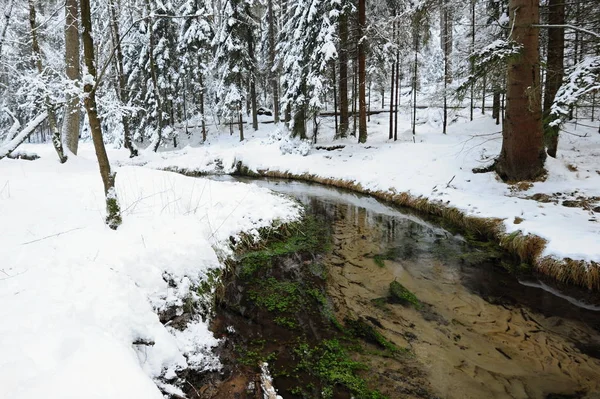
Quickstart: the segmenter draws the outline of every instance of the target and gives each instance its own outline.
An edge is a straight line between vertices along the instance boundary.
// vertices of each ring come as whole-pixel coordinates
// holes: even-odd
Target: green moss
[[[416,296],[397,281],[392,281],[389,286],[389,290],[390,298],[394,301],[404,304],[411,304],[416,307],[420,307],[420,303]]]
[[[378,391],[370,389],[365,380],[357,373],[363,370],[367,370],[366,365],[351,359],[347,351],[338,340],[327,340],[315,347],[311,347],[307,344],[300,344],[294,351],[299,360],[296,371],[306,372],[318,378],[322,384],[320,395],[323,398],[328,399],[333,397],[335,386],[342,386],[349,390],[356,399],[382,399],[386,397]],[[305,394],[300,386],[298,391]]]
[[[279,281],[271,276],[270,278],[260,281],[257,288],[249,291],[249,298],[257,305],[265,308],[271,312],[296,312],[304,302],[299,283],[284,281]]]
[[[239,263],[239,274],[241,278],[248,279],[256,275],[259,271],[271,269],[276,258],[295,254],[325,252],[329,247],[329,235],[325,226],[315,218],[311,216],[305,216],[301,221],[289,224],[283,230],[275,232],[271,231],[262,231],[261,235],[266,243],[265,247],[259,250],[249,252],[240,258]],[[317,271],[314,265],[310,270],[322,276],[324,273],[322,268]]]
[[[352,336],[363,339],[367,342],[374,344],[388,351],[395,352],[399,350],[396,346],[389,341],[372,326],[363,320],[361,319],[352,319],[346,318],[345,323],[348,331]]]
[[[116,196],[106,196],[106,208],[107,212],[106,221],[107,224],[111,229],[116,230],[122,223],[122,218],[119,204]]]
[[[383,268],[385,267],[385,263],[384,260],[385,260],[384,256],[380,255],[375,255],[373,258],[375,264],[380,267]]]

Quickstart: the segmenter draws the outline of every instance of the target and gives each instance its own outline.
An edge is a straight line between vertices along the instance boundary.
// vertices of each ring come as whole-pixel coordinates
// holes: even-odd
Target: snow
[[[131,166],[117,168],[116,190],[123,212],[123,225],[115,232],[104,224],[105,205],[102,185],[90,142],[82,144],[79,157],[71,157],[65,165],[58,164],[51,145],[24,145],[23,149],[34,151],[43,157],[38,161],[2,160],[0,166],[0,306],[0,398],[163,398],[157,383],[166,391],[179,392],[173,381],[177,371],[186,368],[219,370],[220,364],[211,350],[218,342],[201,318],[194,319],[183,332],[163,325],[156,313],[184,302],[211,270],[221,268],[223,257],[230,254],[229,237],[244,232],[257,235],[257,228],[297,218],[300,211],[295,203],[254,185],[190,178],[172,173]],[[124,151],[109,151],[110,158],[126,156]]]
[[[369,125],[369,138],[366,145],[357,144],[353,137],[343,140],[333,140],[333,118],[322,118],[318,145],[345,145],[345,148],[332,151],[305,149],[306,143],[295,143],[278,132],[283,126],[262,125],[258,132],[246,132],[247,140],[241,143],[227,134],[212,132],[207,144],[199,145],[193,138],[184,149],[169,150],[135,162],[143,162],[153,168],[176,168],[214,173],[232,173],[239,161],[252,170],[272,170],[352,181],[371,191],[408,192],[414,196],[422,196],[451,205],[473,216],[501,218],[508,233],[519,230],[525,234],[533,233],[548,240],[543,256],[591,261],[600,261],[600,224],[594,211],[562,206],[562,201],[584,195],[588,197],[600,197],[600,171],[595,160],[600,153],[600,136],[595,132],[597,128],[572,125],[566,125],[565,130],[578,135],[565,133],[561,135],[558,159],[549,158],[545,164],[549,175],[544,182],[535,182],[531,188],[524,189],[502,183],[494,173],[473,174],[471,169],[488,165],[499,154],[501,145],[501,127],[495,125],[493,119],[476,110],[476,119],[470,123],[460,113],[450,116],[458,121],[450,125],[446,136],[442,134],[437,113],[425,108],[417,116],[417,135],[410,134],[410,112],[401,112],[398,143],[387,139],[389,113],[374,115]],[[556,202],[542,203],[529,198],[537,193],[546,194],[561,193]],[[569,165],[576,167],[578,171],[570,171]],[[516,217],[524,219],[515,225]]]

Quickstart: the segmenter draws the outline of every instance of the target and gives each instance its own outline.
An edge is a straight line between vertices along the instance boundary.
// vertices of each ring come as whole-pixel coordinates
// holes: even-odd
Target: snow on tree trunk
[[[65,70],[67,77],[71,82],[71,87],[66,92],[63,127],[62,133],[67,147],[73,154],[77,155],[79,139],[80,116],[79,99],[77,95],[74,91],[77,82],[80,76],[80,59],[79,26],[78,16],[79,16],[77,0],[66,0],[65,5]]]
[[[55,107],[52,103],[48,95],[46,95],[44,101],[48,116],[48,122],[52,135],[52,142],[59,158],[60,163],[63,163],[67,161],[67,157],[64,152],[62,144],[60,131],[58,127],[55,111]],[[44,71],[42,63],[42,56],[37,37],[36,12],[33,0],[29,0],[29,13],[30,33],[32,45],[32,51],[35,58],[35,63],[39,76],[43,75]]]
[[[120,208],[115,189],[115,183],[116,173],[112,173],[103,140],[102,127],[97,110],[96,96],[95,89],[96,73],[94,49],[90,11],[90,0],[80,0],[80,4],[82,32],[82,39],[84,51],[84,59],[86,70],[83,77],[85,98],[84,103],[87,112],[90,129],[102,179],[106,198],[106,206],[107,210],[106,223],[111,229],[116,230],[122,222]]]

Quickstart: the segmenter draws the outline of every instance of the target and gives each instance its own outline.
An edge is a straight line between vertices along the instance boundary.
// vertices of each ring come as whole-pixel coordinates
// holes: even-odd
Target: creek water
[[[514,261],[493,246],[477,245],[439,226],[436,222],[388,205],[373,198],[315,184],[278,180],[240,179],[295,198],[303,203],[308,213],[324,219],[331,227],[332,247],[321,259],[327,270],[326,292],[339,321],[349,317],[371,320],[383,336],[398,347],[409,349],[411,356],[401,361],[379,356],[360,355],[360,360],[369,366],[370,382],[390,398],[419,397],[462,398],[600,398],[600,301],[587,291],[559,287],[530,275],[524,281],[507,272],[503,265]],[[422,304],[420,308],[377,302],[388,294],[389,284],[395,279],[415,294]],[[227,317],[221,317],[221,325],[231,322]]]

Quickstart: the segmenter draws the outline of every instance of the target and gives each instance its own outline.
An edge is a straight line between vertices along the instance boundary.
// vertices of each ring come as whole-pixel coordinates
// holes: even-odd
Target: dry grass
[[[505,232],[502,219],[494,218],[483,218],[471,216],[456,208],[436,201],[432,201],[422,196],[416,197],[406,192],[397,192],[393,189],[382,191],[374,191],[363,188],[360,184],[346,180],[323,177],[308,173],[296,174],[274,170],[262,170],[254,171],[238,163],[236,174],[253,177],[265,177],[291,179],[318,183],[370,195],[403,207],[407,207],[428,214],[442,218],[456,227],[464,231],[469,232],[483,239],[495,241],[508,252],[519,257],[521,263],[531,264],[536,271],[555,279],[560,282],[584,287],[596,291],[600,290],[600,263],[568,259],[557,259],[549,257],[540,257],[547,243],[544,239],[535,235],[524,235],[519,231],[509,234]],[[168,170],[191,176],[201,176],[206,174],[185,169],[169,168]]]

